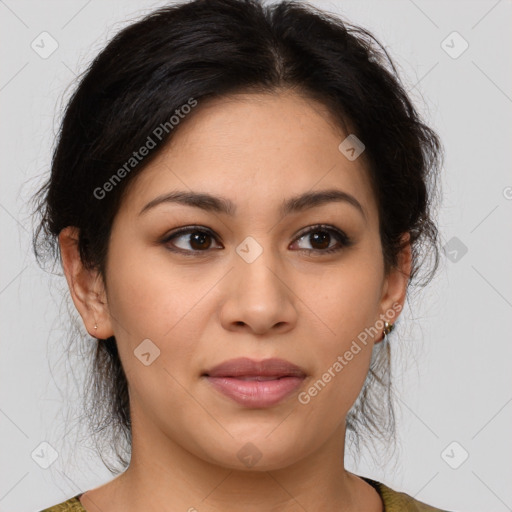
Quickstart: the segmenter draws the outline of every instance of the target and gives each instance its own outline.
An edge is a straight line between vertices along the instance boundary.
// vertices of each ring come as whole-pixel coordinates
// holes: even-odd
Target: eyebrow
[[[234,216],[236,212],[236,205],[229,199],[205,193],[192,192],[188,191],[174,191],[155,198],[145,205],[139,213],[140,215],[159,205],[169,203],[176,203],[199,208],[208,211],[226,214],[230,216]],[[356,208],[366,220],[366,213],[363,207],[355,197],[348,193],[338,189],[328,189],[312,192],[307,192],[290,198],[282,202],[279,213],[283,216],[304,211],[311,208],[316,207],[333,202],[345,202]]]

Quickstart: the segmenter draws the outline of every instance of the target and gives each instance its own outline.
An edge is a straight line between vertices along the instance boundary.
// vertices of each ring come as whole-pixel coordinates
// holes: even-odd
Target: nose
[[[234,261],[234,266],[227,277],[229,283],[225,290],[226,298],[222,305],[220,313],[221,323],[225,329],[233,331],[246,331],[255,334],[262,335],[270,331],[282,333],[294,328],[297,321],[297,310],[296,306],[298,298],[293,293],[293,280],[292,269],[286,270],[283,263],[274,258],[271,250],[263,250],[262,254],[250,263],[237,255]]]

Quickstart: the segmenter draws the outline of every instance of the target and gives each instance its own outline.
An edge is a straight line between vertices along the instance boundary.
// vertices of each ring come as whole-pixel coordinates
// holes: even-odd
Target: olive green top
[[[377,490],[384,504],[383,512],[448,512],[443,509],[436,508],[419,501],[404,493],[396,491],[379,482],[366,477],[360,477]],[[81,493],[63,502],[41,511],[42,512],[87,512],[78,499],[82,493]]]

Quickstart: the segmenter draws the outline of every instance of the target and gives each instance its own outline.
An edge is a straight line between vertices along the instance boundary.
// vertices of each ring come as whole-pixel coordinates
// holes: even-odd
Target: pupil
[[[313,241],[310,240],[311,243],[319,243],[323,246],[319,248],[325,248],[329,246],[330,239],[330,235],[326,232],[317,232],[310,235],[313,239]],[[320,235],[318,234],[321,233]]]
[[[205,241],[209,236],[208,234],[204,233],[193,233],[191,236],[191,241],[190,241],[192,246],[196,245],[195,249],[203,249],[208,248],[210,244],[206,244],[206,248],[204,245]]]

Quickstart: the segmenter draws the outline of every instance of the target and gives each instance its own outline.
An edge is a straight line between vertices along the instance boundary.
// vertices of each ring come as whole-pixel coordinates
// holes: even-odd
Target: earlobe
[[[113,335],[104,286],[101,276],[97,270],[88,269],[84,266],[79,253],[78,242],[79,228],[68,226],[59,233],[59,242],[62,265],[73,302],[83,320],[86,329],[93,338],[105,339]]]
[[[381,301],[381,319],[393,326],[404,306],[410,274],[412,266],[412,254],[410,242],[410,233],[405,233],[402,237],[402,248],[399,254],[396,267],[391,269],[385,279]],[[384,331],[383,335],[379,342],[384,340]]]

